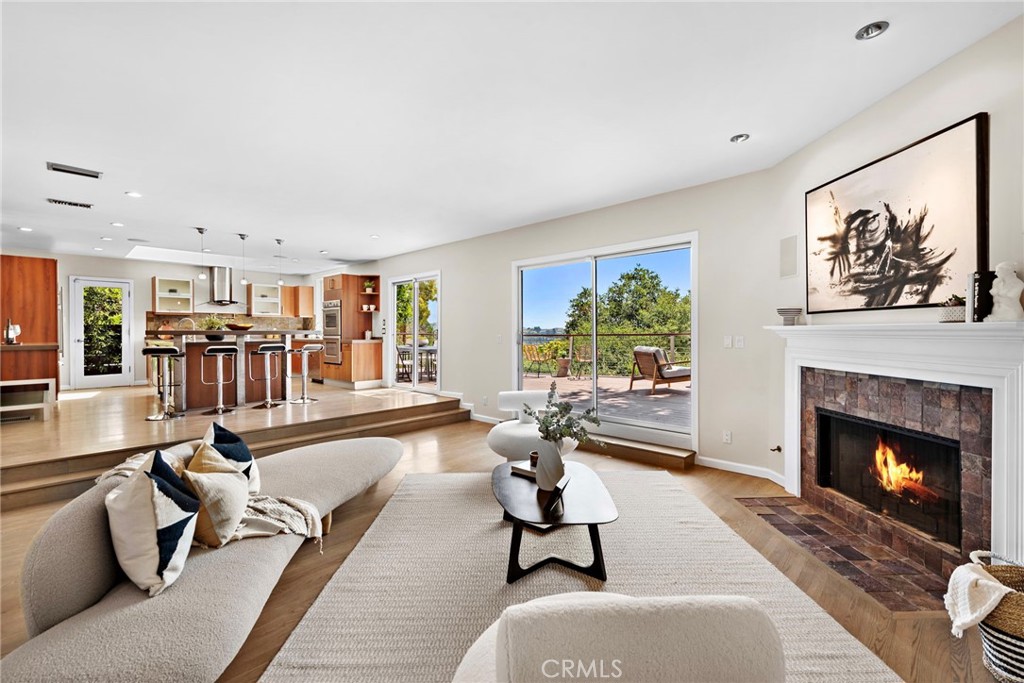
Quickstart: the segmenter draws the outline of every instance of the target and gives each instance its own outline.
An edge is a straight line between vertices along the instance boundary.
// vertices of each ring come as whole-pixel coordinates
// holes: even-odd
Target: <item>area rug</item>
[[[605,591],[637,596],[700,594],[733,594],[754,597],[773,618],[783,640],[789,681],[896,681],[900,678],[666,472],[606,472],[600,474],[617,505],[619,520],[600,529],[609,581],[601,582],[557,566],[546,567],[508,586],[505,581],[511,530],[491,492],[490,474],[408,474],[366,534],[322,592],[263,675],[262,681],[449,682],[466,650],[507,606],[545,595],[574,591]],[[551,553],[584,564],[589,564],[591,553],[586,527],[567,527],[542,536],[527,532],[523,540],[523,566]]]

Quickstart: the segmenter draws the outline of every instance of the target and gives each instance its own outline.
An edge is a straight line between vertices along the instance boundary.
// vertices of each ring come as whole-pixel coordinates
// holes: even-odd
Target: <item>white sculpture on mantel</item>
[[[1008,262],[1002,262],[995,267],[996,278],[990,291],[994,302],[992,313],[984,318],[985,322],[1002,321],[1024,321],[1024,307],[1021,302],[1021,296],[1024,291],[1024,283],[1017,276],[1015,272],[1015,264]]]

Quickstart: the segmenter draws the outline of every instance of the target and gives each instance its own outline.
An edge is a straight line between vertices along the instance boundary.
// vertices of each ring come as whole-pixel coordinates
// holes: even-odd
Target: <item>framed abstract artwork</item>
[[[953,294],[964,295],[971,272],[988,270],[988,114],[980,113],[806,192],[807,313],[936,306]]]

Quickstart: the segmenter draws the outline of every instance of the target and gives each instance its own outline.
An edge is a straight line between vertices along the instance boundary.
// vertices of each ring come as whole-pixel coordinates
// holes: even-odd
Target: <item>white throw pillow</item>
[[[203,440],[210,444],[238,470],[247,476],[248,484],[248,491],[250,495],[257,495],[260,491],[260,477],[255,458],[242,438],[215,422],[208,429]]]
[[[164,458],[157,450],[124,484],[107,494],[105,501],[114,549],[121,568],[133,583],[153,597],[172,584],[181,573],[192,542],[200,503]]]

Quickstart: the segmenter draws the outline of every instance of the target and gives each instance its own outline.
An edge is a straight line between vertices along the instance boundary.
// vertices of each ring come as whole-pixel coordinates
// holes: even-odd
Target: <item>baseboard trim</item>
[[[484,415],[474,413],[472,410],[471,404],[469,405],[471,412],[471,420],[478,421],[486,423],[495,425],[500,423],[504,420]],[[464,407],[468,407],[465,404]]]
[[[694,462],[698,465],[751,476],[769,480],[785,488],[785,479],[783,475],[767,468],[755,466],[712,458],[704,457],[698,454]]]

